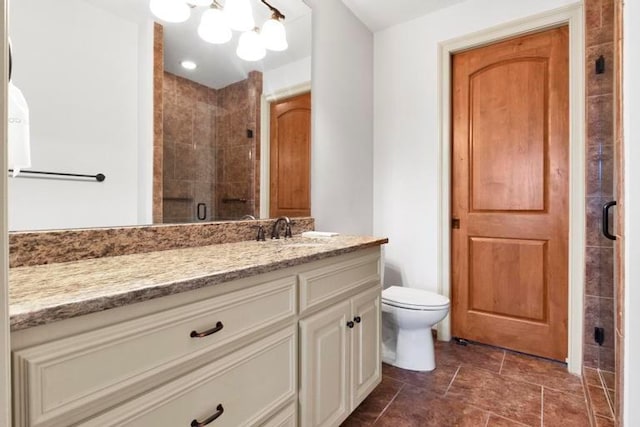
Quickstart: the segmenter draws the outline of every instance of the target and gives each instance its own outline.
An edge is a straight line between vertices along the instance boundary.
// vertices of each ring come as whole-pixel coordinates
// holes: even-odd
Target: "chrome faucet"
[[[279,226],[281,222],[285,222],[285,233],[283,237],[288,238],[292,237],[291,224],[291,220],[286,216],[282,216],[277,219],[274,223],[271,235],[271,239],[280,239],[279,232]]]
[[[256,217],[252,215],[248,214],[246,215],[245,215],[240,219],[243,220],[256,220]]]

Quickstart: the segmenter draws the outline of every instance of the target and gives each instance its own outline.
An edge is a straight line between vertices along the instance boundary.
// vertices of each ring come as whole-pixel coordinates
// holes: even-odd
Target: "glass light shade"
[[[229,28],[224,15],[222,11],[216,8],[217,9],[208,9],[203,13],[200,24],[198,28],[198,33],[201,38],[209,43],[218,44],[222,44],[227,42],[231,39],[232,35],[231,29]]]
[[[213,0],[188,0],[188,3],[194,6],[199,6],[197,7],[203,6],[207,6],[205,7],[211,6],[211,5],[213,2]]]
[[[286,31],[284,25],[279,20],[271,18],[264,23],[260,34],[265,48],[274,51],[285,51],[288,47],[288,43],[286,37]]]
[[[226,0],[224,8],[224,12],[226,16],[229,27],[234,30],[241,31],[250,31],[255,27],[255,23],[251,7],[249,0]]]
[[[263,59],[266,54],[266,50],[259,35],[254,31],[247,31],[240,36],[238,46],[236,52],[241,59],[248,61],[257,61]]]
[[[190,15],[190,8],[184,0],[150,0],[150,10],[156,17],[164,21],[176,23],[186,21]]]

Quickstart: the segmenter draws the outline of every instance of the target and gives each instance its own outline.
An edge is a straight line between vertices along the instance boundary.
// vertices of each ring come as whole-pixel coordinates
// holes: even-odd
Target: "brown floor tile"
[[[463,401],[501,416],[527,424],[540,425],[541,405],[541,387],[533,384],[522,382],[483,370],[462,366],[456,376],[446,396],[455,400]]]
[[[591,403],[591,407],[594,414],[598,416],[611,417],[611,412],[605,393],[604,389],[598,387],[592,386],[588,386]]]
[[[507,352],[504,361],[501,372],[502,375],[513,378],[517,380],[529,382],[557,390],[574,393],[583,396],[583,390],[581,378],[577,376],[570,374],[564,364],[530,356]]]
[[[615,422],[611,419],[597,416],[595,419],[596,421],[596,426],[594,427],[613,427],[615,426]]]
[[[453,341],[449,342],[444,342],[438,341],[435,346],[436,352],[436,364],[441,366],[445,364],[450,365],[464,365],[476,367],[496,372],[499,372],[505,354],[504,350],[493,347],[476,344],[469,344],[465,346],[457,344]]]
[[[491,414],[486,427],[518,427],[527,426],[527,425],[495,415],[496,414]]]
[[[404,383],[395,380],[387,376],[383,376],[382,381],[374,390],[356,409],[342,425],[344,427],[373,425],[375,421],[403,387]]]
[[[543,426],[553,427],[561,425],[568,427],[572,426],[579,427],[589,426],[589,420],[584,395],[580,395],[555,391],[545,387],[543,391]]]
[[[444,395],[458,369],[456,365],[438,364],[435,370],[428,372],[411,371],[398,368],[387,364],[383,364],[382,374],[398,381],[428,390],[431,392]]]
[[[375,424],[375,427],[440,427],[459,426],[472,427],[485,426],[490,414],[478,408],[467,405],[460,400],[441,397],[419,388],[407,384]]]
[[[605,384],[606,388],[613,390],[615,389],[615,373],[613,372],[601,370],[600,375]]]
[[[616,398],[616,394],[614,390],[609,389],[605,389],[605,391],[607,394],[608,395],[611,406],[612,412],[613,410],[613,415],[615,415],[617,405]]]
[[[601,386],[601,382],[599,374],[597,370],[598,369],[590,368],[584,368],[583,372],[585,385],[586,384],[587,385]]]

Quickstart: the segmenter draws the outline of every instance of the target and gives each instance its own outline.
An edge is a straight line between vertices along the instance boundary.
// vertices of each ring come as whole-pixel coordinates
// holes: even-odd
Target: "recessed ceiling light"
[[[197,64],[194,62],[189,60],[185,60],[181,62],[181,66],[186,69],[189,70],[193,70],[197,68]]]

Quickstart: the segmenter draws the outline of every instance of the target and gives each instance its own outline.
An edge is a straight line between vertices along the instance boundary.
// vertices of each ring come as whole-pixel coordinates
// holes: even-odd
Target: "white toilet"
[[[450,300],[446,297],[426,290],[396,286],[392,286],[382,291],[382,318],[383,324],[382,339],[383,343],[382,358],[384,362],[403,369],[418,371],[430,371],[435,369],[435,361],[434,344],[432,334],[432,326],[444,319],[449,312]]]

